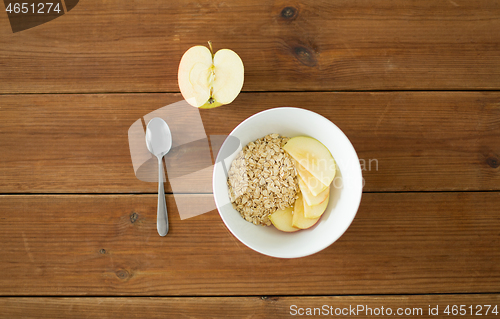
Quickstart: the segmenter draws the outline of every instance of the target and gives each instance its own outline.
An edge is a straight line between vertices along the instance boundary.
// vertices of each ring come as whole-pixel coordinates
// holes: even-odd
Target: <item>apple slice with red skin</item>
[[[283,231],[284,232],[294,232],[300,230],[297,228],[292,226],[293,212],[293,207],[289,206],[291,207],[288,207],[283,210],[278,210],[272,214],[271,214],[269,218],[274,226],[279,230]]]

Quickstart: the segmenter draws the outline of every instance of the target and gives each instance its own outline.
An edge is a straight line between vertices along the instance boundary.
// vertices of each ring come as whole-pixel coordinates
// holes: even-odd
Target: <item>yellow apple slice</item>
[[[319,219],[319,217],[313,219],[309,218],[305,218],[304,213],[304,207],[302,195],[299,194],[299,198],[296,200],[294,205],[293,212],[292,226],[301,229],[306,229],[312,227]]]
[[[328,195],[324,201],[317,205],[311,206],[308,205],[306,201],[303,201],[304,207],[304,217],[309,219],[309,218],[313,219],[321,217],[328,205],[329,201],[329,193]]]
[[[199,108],[213,108],[225,104],[229,104],[235,99],[242,89],[244,78],[244,67],[241,59],[234,51],[227,49],[222,49],[213,54],[211,44],[209,41],[210,49],[204,46],[196,46],[192,47],[185,52],[179,64],[178,77],[179,88],[185,100],[190,104]]]
[[[269,218],[274,226],[279,230],[286,232],[294,232],[300,230],[297,228],[292,226],[293,213],[293,209],[292,207],[288,207],[283,210],[278,210],[272,214],[271,214]]]
[[[329,150],[319,141],[311,137],[299,136],[290,139],[282,148],[295,159],[302,166],[325,185],[329,185],[334,179],[336,172],[335,162]]]
[[[299,175],[305,183],[308,188],[313,195],[316,196],[327,188],[330,185],[324,183],[328,182],[327,181],[323,182],[318,179],[315,177],[301,165],[296,161],[293,162],[295,162],[295,166]]]
[[[324,201],[329,195],[330,188],[329,186],[323,191],[316,196],[314,196],[305,184],[305,183],[299,175],[298,177],[298,181],[300,190],[304,199],[307,203],[309,206],[313,206],[318,205]]]

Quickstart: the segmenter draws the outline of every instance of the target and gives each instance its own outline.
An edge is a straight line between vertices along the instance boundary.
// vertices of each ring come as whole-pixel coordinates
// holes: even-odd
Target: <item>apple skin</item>
[[[316,224],[320,217],[316,218],[305,218],[304,213],[304,206],[302,197],[299,193],[299,197],[296,201],[294,205],[292,224],[293,227],[296,227],[300,229],[307,229],[311,227]]]
[[[272,214],[271,214],[269,218],[274,226],[279,230],[285,232],[294,232],[300,230],[297,228],[292,226],[293,213],[293,209],[292,207],[288,207],[283,210],[278,210]]]
[[[223,105],[225,105],[219,102],[214,102],[211,104],[208,102],[198,108],[203,109],[212,109]]]

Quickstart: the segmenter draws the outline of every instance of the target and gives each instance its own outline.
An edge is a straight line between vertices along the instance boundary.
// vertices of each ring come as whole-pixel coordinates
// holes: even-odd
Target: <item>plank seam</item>
[[[450,93],[463,92],[471,93],[476,92],[500,92],[500,88],[496,88],[492,89],[410,89],[400,90],[392,89],[382,90],[378,89],[374,90],[322,90],[300,91],[296,90],[284,91],[242,91],[241,94],[255,94],[278,93],[393,93],[402,92],[400,93],[409,92],[439,92],[443,93],[450,92]],[[0,96],[17,95],[99,95],[108,94],[112,95],[129,94],[180,94],[180,91],[149,91],[139,92],[130,91],[116,92],[96,91],[94,92],[27,92],[15,93],[17,92],[0,93]]]
[[[100,192],[102,193],[0,193],[0,196],[57,196],[90,195],[102,196],[115,195],[127,196],[132,195],[157,195],[157,192],[126,193],[106,193]],[[500,190],[455,190],[451,191],[446,190],[442,191],[367,191],[362,194],[414,194],[423,193],[421,194],[433,193],[437,194],[444,193],[500,193]],[[175,193],[175,195],[213,195],[213,193]],[[165,195],[174,195],[174,193],[167,193],[166,191]]]
[[[272,297],[272,298],[301,297],[380,297],[403,296],[452,296],[475,295],[500,295],[500,291],[498,292],[465,292],[443,293],[412,293],[390,294],[349,294],[327,295],[322,294],[314,295],[316,294],[286,295],[115,295],[117,296],[111,295],[0,295],[0,299],[5,298],[46,298],[50,297],[69,298],[260,298],[264,299]]]

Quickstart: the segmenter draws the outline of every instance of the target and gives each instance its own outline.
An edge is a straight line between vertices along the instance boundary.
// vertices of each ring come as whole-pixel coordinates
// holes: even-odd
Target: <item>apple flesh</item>
[[[317,179],[325,185],[330,185],[334,178],[336,173],[336,167],[335,162],[329,150],[319,141],[311,137],[299,136],[290,139],[283,147],[284,150]]]
[[[324,191],[323,191],[316,196],[315,197],[307,187],[305,183],[300,176],[298,176],[298,180],[299,188],[305,201],[306,201],[309,206],[313,206],[321,204],[329,195],[330,189],[329,185]]]
[[[293,214],[293,209],[292,207],[288,207],[283,210],[278,210],[272,214],[271,214],[269,218],[274,226],[279,230],[286,232],[294,232],[300,230],[297,228],[292,226]]]
[[[326,199],[324,201],[317,205],[311,206],[308,205],[306,201],[303,201],[304,207],[304,217],[307,218],[318,218],[322,216],[328,205],[329,201],[329,194]]]
[[[295,166],[298,174],[302,179],[312,194],[315,196],[324,191],[329,185],[324,183],[328,182],[325,180],[324,182],[320,180],[315,177],[300,164],[296,161],[293,162],[295,162]]]
[[[212,108],[231,103],[235,99],[242,89],[244,78],[244,68],[242,60],[234,51],[227,49],[222,49],[213,54],[211,48],[211,44],[209,41],[210,49],[204,46],[196,46],[192,47],[185,52],[179,64],[178,77],[179,88],[185,100],[193,106],[200,108]]]
[[[299,193],[299,197],[295,202],[293,213],[292,226],[301,229],[306,229],[311,227],[316,224],[320,217],[316,218],[306,218],[304,215],[304,208],[303,199],[301,195]]]

